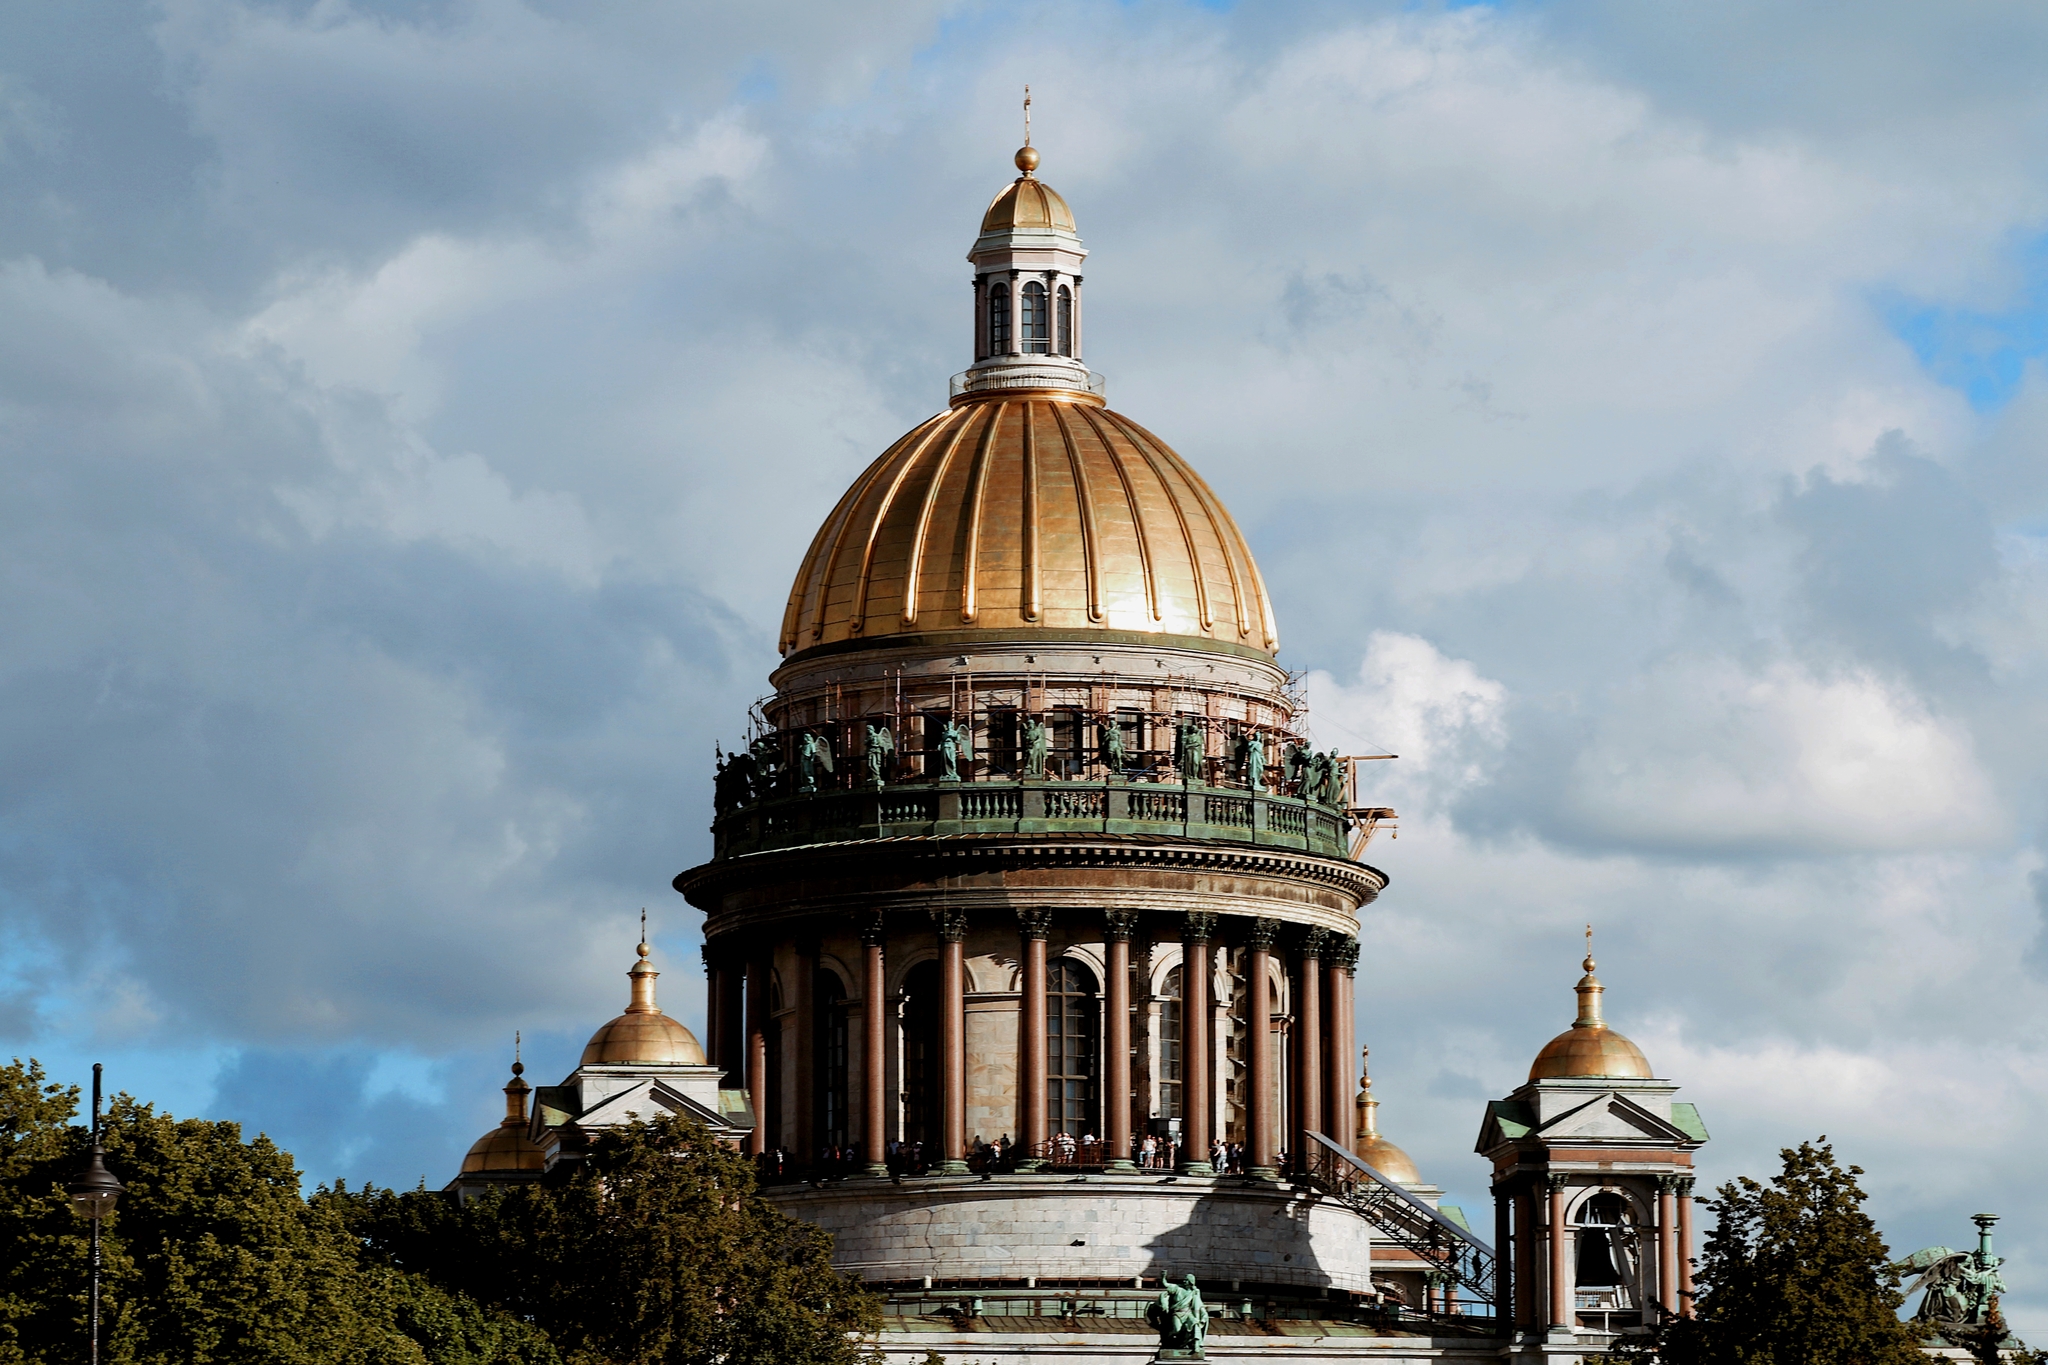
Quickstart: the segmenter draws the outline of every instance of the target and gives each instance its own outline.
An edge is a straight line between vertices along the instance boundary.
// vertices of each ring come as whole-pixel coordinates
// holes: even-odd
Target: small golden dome
[[[543,1150],[529,1136],[525,1102],[531,1088],[523,1079],[523,1065],[517,1058],[517,1044],[515,1040],[515,1061],[512,1066],[512,1078],[504,1089],[507,1101],[505,1117],[498,1126],[476,1141],[465,1156],[460,1170],[464,1174],[483,1172],[540,1172],[546,1167]]]
[[[1589,950],[1583,964],[1585,974],[1575,987],[1579,998],[1579,1015],[1573,1026],[1547,1043],[1532,1063],[1528,1079],[1606,1078],[1651,1079],[1655,1076],[1644,1054],[1633,1042],[1604,1024],[1600,998],[1605,989],[1594,975],[1595,962]]]
[[[981,228],[983,234],[1023,229],[1051,230],[1077,235],[1077,227],[1072,211],[1061,195],[1031,174],[1027,172],[999,191],[985,213]],[[1034,167],[1037,163],[1037,152],[1027,147],[1018,153],[1018,164],[1023,170],[1027,152]]]
[[[1380,1103],[1373,1097],[1369,1069],[1369,1046],[1362,1048],[1361,1067],[1361,1089],[1355,1100],[1356,1113],[1355,1148],[1358,1158],[1393,1181],[1410,1186],[1423,1184],[1419,1170],[1405,1151],[1378,1133],[1376,1112]]]
[[[679,1021],[662,1013],[655,1002],[654,980],[659,974],[647,959],[650,949],[644,941],[638,946],[639,959],[628,974],[632,985],[631,1002],[624,1013],[595,1031],[580,1057],[583,1065],[706,1065],[706,1053],[692,1032]]]
[[[846,641],[935,632],[1106,631],[1181,637],[1271,653],[1279,644],[1271,607],[1248,545],[1218,497],[1178,455],[1148,431],[1085,395],[1055,396],[1036,391],[1027,396],[992,395],[961,402],[902,437],[858,478],[816,534],[793,585],[780,637],[784,655]]]
[[[544,1152],[528,1135],[523,1124],[515,1129],[509,1121],[481,1137],[469,1150],[462,1163],[461,1172],[467,1174],[482,1172],[539,1172],[545,1168]]]

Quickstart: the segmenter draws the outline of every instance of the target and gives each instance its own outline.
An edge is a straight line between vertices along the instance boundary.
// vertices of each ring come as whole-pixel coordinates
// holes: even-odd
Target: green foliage
[[[389,1262],[541,1325],[574,1365],[852,1365],[869,1357],[859,1342],[879,1329],[879,1306],[859,1283],[832,1270],[828,1235],[780,1212],[756,1195],[752,1165],[692,1120],[665,1117],[601,1134],[584,1163],[563,1181],[494,1193],[459,1209],[427,1191],[330,1194],[357,1237]]]
[[[126,1187],[116,1213],[104,1226],[102,1354],[109,1365],[717,1365],[861,1365],[881,1318],[874,1297],[830,1266],[830,1237],[758,1197],[750,1163],[695,1124],[665,1119],[603,1134],[585,1162],[554,1183],[519,1187],[462,1205],[444,1194],[333,1187],[303,1199],[293,1159],[263,1136],[246,1142],[235,1123],[179,1120],[117,1095],[102,1131],[108,1164]],[[35,1062],[0,1068],[0,1365],[82,1359],[87,1328],[89,1225],[73,1214],[62,1188],[84,1163],[90,1136],[76,1125],[77,1091],[49,1084]]]
[[[1917,1329],[1896,1317],[1902,1298],[1886,1244],[1862,1207],[1865,1196],[1857,1182],[1861,1167],[1840,1168],[1825,1138],[1780,1152],[1784,1167],[1766,1186],[1745,1177],[1719,1188],[1716,1198],[1702,1202],[1718,1216],[1699,1262],[1697,1316],[1667,1324],[1655,1339],[1619,1351],[1623,1357],[1652,1358],[1670,1365],[1925,1365]]]

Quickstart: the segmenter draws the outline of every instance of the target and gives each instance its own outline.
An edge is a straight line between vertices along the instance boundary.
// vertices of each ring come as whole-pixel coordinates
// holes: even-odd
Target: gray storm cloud
[[[1388,1132],[1469,1204],[1484,1194],[1469,1148],[1481,1100],[1504,1092],[1567,1015],[1580,925],[1596,922],[1612,1014],[1704,1109],[1715,1179],[1823,1130],[1869,1169],[1895,1243],[1953,1240],[1966,1212],[2005,1211],[2021,1330],[2048,1325],[2048,1243],[2027,1140],[2041,1113],[2043,640],[2048,638],[2048,394],[2025,356],[2010,403],[1977,408],[1892,329],[1892,302],[1994,312],[2028,298],[2043,216],[2042,19],[2008,7],[1866,10],[1853,29],[1781,6],[1496,8],[708,6],[619,14],[517,5],[181,4],[0,19],[0,890],[0,1025],[10,1046],[77,1066],[94,1047],[300,1147],[311,1175],[435,1180],[493,1113],[504,1038],[526,1027],[535,1074],[566,1067],[581,1032],[616,1009],[634,912],[654,911],[671,1007],[695,1011],[694,921],[666,880],[704,853],[710,759],[764,685],[789,572],[837,492],[894,436],[939,406],[965,337],[963,252],[1019,132],[1016,97],[1030,80],[1044,175],[1073,202],[1090,249],[1090,347],[1118,405],[1174,443],[1220,490],[1253,540],[1324,742],[1396,748],[1372,774],[1404,820],[1369,856],[1395,879],[1368,922],[1360,1011]]]

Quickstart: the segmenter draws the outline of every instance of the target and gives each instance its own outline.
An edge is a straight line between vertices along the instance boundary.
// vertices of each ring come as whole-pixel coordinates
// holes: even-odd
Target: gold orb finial
[[[1032,176],[1040,162],[1040,155],[1036,149],[1027,144],[1016,152],[1014,160],[1016,165],[1023,174],[1028,177]]]
[[[1585,926],[1586,955],[1582,965],[1582,970],[1589,974],[1595,971],[1596,966],[1592,950],[1593,929],[1590,923]]]

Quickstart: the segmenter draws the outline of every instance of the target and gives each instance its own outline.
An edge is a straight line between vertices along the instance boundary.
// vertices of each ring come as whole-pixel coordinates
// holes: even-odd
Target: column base
[[[1019,1173],[1034,1173],[1044,1170],[1048,1164],[1043,1158],[1024,1158],[1016,1162],[1014,1170]]]
[[[1181,1168],[1180,1174],[1191,1176],[1213,1177],[1216,1173],[1212,1164],[1206,1161],[1188,1163]]]
[[[1275,1183],[1280,1182],[1280,1175],[1277,1167],[1251,1167],[1249,1171],[1249,1179]]]
[[[874,1178],[887,1178],[891,1173],[886,1164],[882,1163],[870,1163],[864,1166],[862,1173],[865,1177]]]
[[[943,1162],[937,1174],[944,1175],[965,1175],[971,1173],[966,1161],[957,1159]]]
[[[1137,1169],[1135,1163],[1129,1160],[1113,1160],[1105,1164],[1105,1172],[1115,1174],[1134,1173]]]

